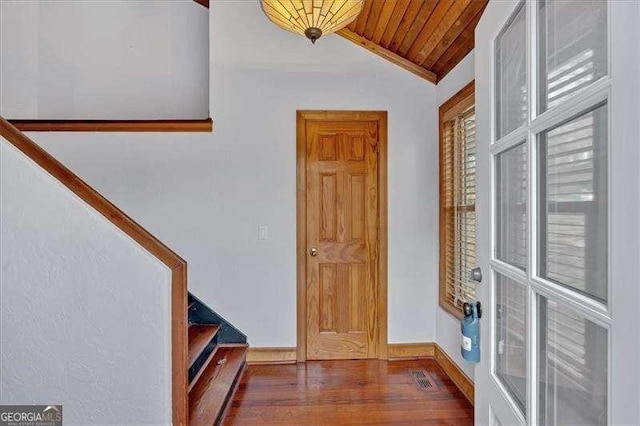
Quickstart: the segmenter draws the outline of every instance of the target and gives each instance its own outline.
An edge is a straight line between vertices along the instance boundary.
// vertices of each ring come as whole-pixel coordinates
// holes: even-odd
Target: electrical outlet
[[[258,240],[268,240],[268,227],[265,225],[258,225]]]

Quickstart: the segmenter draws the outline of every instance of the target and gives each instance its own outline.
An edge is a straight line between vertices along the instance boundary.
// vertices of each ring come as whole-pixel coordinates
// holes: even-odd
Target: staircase
[[[0,135],[18,150],[115,226],[171,270],[171,332],[172,358],[171,373],[172,381],[171,404],[173,425],[187,425],[187,415],[189,425],[207,425],[220,424],[246,367],[247,339],[243,334],[187,291],[186,262],[164,244],[143,228],[6,120],[0,116]],[[188,332],[184,329],[188,319]],[[121,337],[121,331],[117,330],[118,336]]]
[[[188,359],[189,401],[189,424],[193,426],[220,424],[237,388],[246,366],[246,354],[248,346],[246,342],[246,336],[209,308],[189,292],[188,299]]]

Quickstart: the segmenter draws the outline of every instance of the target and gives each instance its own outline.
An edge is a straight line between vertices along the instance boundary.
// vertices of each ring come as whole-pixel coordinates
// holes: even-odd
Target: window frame
[[[447,270],[446,261],[447,257],[446,236],[446,218],[448,213],[444,202],[445,188],[444,170],[445,124],[453,119],[472,106],[475,107],[475,80],[472,80],[439,107],[439,304],[441,308],[458,319],[463,319],[462,309],[449,302],[447,298]]]

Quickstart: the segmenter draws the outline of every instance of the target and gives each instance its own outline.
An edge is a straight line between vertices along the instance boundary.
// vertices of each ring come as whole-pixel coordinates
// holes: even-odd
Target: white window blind
[[[538,273],[541,277],[605,304],[609,302],[608,263],[608,173],[608,104],[604,100],[569,119],[546,129],[538,135]],[[608,387],[608,330],[590,320],[589,309],[574,310],[561,301],[539,295],[537,320],[538,362],[538,422],[547,425],[598,425],[607,423]],[[539,29],[538,42],[539,110],[553,117],[559,111],[572,106],[583,90],[605,76],[608,71],[607,0],[568,0],[558,1],[542,0],[537,3]]]
[[[541,156],[540,191],[541,199],[540,224],[542,240],[540,246],[540,274],[544,277],[602,301],[606,303],[608,290],[607,277],[607,178],[607,105],[604,104],[555,128],[541,134],[540,139]]]
[[[606,424],[607,414],[607,330],[560,303],[539,296],[539,319],[542,325],[539,336],[539,368],[540,410],[539,415],[540,424],[551,425],[599,425]]]
[[[607,1],[597,0],[588,1],[580,0],[546,1],[539,1],[539,23],[541,31],[539,40],[540,90],[540,104],[541,112],[559,104],[576,92],[588,86],[605,75],[607,71]]]

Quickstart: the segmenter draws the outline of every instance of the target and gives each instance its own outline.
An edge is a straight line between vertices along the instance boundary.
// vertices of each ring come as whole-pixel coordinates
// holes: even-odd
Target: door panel
[[[377,357],[377,294],[378,218],[377,151],[378,131],[376,122],[356,121],[307,121],[306,128],[307,158],[307,247],[317,249],[317,255],[307,255],[307,359],[349,359]]]

